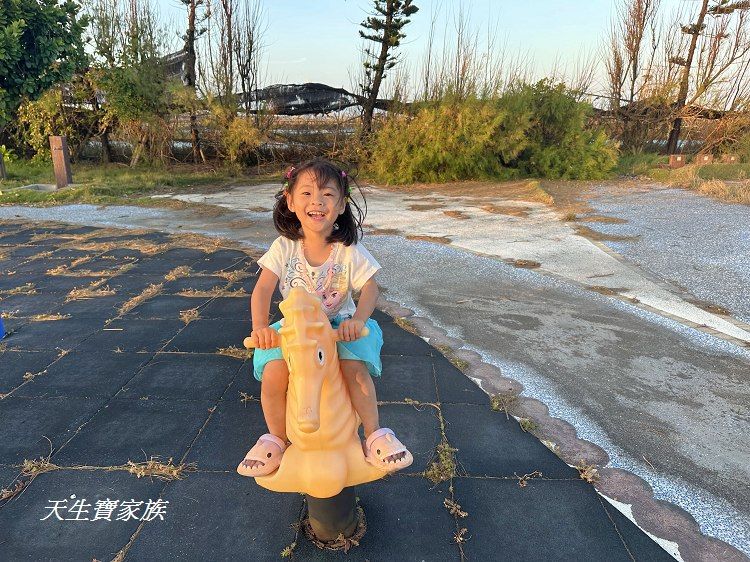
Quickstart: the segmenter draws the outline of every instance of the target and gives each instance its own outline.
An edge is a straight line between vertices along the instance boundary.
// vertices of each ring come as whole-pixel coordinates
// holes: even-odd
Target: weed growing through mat
[[[239,359],[250,359],[253,354],[253,349],[242,349],[234,346],[230,346],[225,348],[221,348],[216,351],[217,354],[222,355],[233,357]]]
[[[544,475],[539,471],[536,471],[520,476],[516,473],[513,475],[518,479],[519,483],[519,487],[524,488],[526,487],[529,480],[536,478],[540,478]]]
[[[50,321],[55,321],[66,320],[71,318],[71,314],[60,314],[54,313],[56,314],[38,314],[31,317],[30,316],[30,320],[35,322]]]
[[[76,288],[69,292],[66,298],[66,302],[74,300],[93,298],[115,295],[115,291],[105,284],[107,280],[103,278],[99,280],[92,282],[88,287]]]
[[[0,296],[23,295],[32,295],[37,293],[36,287],[34,283],[29,282],[21,286],[15,287],[10,289],[0,290]]]
[[[157,457],[153,457],[146,462],[136,463],[129,460],[126,464],[119,467],[110,467],[114,470],[123,469],[139,478],[147,476],[169,481],[176,480],[180,480],[184,478],[183,473],[190,472],[194,472],[198,467],[193,463],[174,465],[172,457],[165,463],[159,462]]]
[[[17,480],[11,488],[5,489],[6,488],[0,489],[0,501],[8,500],[18,495],[26,486],[27,482],[22,480]]]
[[[165,276],[165,279],[169,281],[173,281],[179,278],[185,277],[189,275],[192,269],[188,266],[180,266],[169,271]]]
[[[151,284],[138,295],[130,299],[123,304],[117,312],[121,316],[125,314],[142,303],[160,293],[163,287],[163,284]]]
[[[509,420],[509,414],[511,409],[517,404],[518,400],[517,394],[503,394],[491,395],[490,400],[490,405],[492,410],[498,412],[504,412],[507,420]]]
[[[534,421],[528,418],[519,418],[519,424],[521,428],[524,432],[532,433],[538,428]]]
[[[199,310],[196,308],[191,309],[180,311],[179,318],[187,325],[191,322],[200,318]]]
[[[418,335],[417,329],[413,323],[409,320],[402,317],[398,317],[393,319],[394,323],[406,331],[416,335]]]
[[[217,272],[215,275],[223,278],[232,283],[243,279],[251,276],[251,274],[247,272],[240,270],[234,270],[236,271],[224,272]]]
[[[469,363],[457,357],[455,353],[449,346],[445,345],[436,345],[435,347],[458,369],[464,373],[468,369]]]
[[[579,473],[580,478],[585,481],[591,484],[595,484],[600,478],[597,468],[593,465],[587,464],[583,461],[578,461],[580,462],[575,466]]]
[[[242,403],[244,403],[252,401],[259,401],[252,395],[250,395],[243,391],[239,391],[240,399]]]
[[[48,372],[45,370],[42,371],[34,373],[30,372],[26,372],[23,376],[23,380],[28,382],[39,376],[46,374]]]
[[[230,290],[224,287],[218,286],[206,291],[191,289],[184,290],[177,293],[178,296],[207,298],[220,297],[240,297],[251,296],[243,289]]]
[[[457,544],[461,545],[465,543],[469,540],[468,532],[468,528],[461,528],[454,533],[453,542],[457,543]]]
[[[456,466],[455,453],[459,450],[450,446],[447,441],[443,440],[437,447],[432,461],[424,473],[425,477],[435,484],[452,479],[456,473]]]
[[[467,517],[468,513],[462,510],[460,505],[456,502],[448,498],[445,498],[443,503],[444,507],[448,510],[451,515],[462,518]]]

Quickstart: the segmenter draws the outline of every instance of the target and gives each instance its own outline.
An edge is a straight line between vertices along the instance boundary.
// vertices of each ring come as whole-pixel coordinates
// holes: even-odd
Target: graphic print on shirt
[[[329,285],[326,281],[328,277],[328,268],[320,271],[317,276],[308,278],[305,271],[306,264],[297,256],[292,256],[288,261],[284,285],[289,288],[302,287],[309,292],[316,294],[321,298],[323,310],[330,319],[341,309],[347,295],[347,265],[337,263],[333,265],[333,272]],[[314,283],[312,287],[309,282]]]

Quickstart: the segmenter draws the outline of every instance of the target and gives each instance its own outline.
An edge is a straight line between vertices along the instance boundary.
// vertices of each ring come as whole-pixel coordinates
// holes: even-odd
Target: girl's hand
[[[342,341],[353,341],[359,338],[362,330],[364,327],[364,323],[360,320],[350,319],[346,319],[339,325],[338,330],[339,339]]]
[[[254,346],[259,349],[267,349],[277,347],[279,347],[279,334],[272,328],[267,326],[257,330],[253,330],[250,335],[252,339]]]

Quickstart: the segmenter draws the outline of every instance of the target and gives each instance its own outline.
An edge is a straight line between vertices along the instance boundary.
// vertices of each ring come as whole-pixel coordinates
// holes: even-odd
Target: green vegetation
[[[553,179],[597,179],[606,177],[616,165],[617,149],[600,128],[590,125],[591,106],[579,100],[577,94],[561,84],[554,85],[547,79],[532,85],[523,84],[510,88],[501,95],[485,99],[472,95],[460,97],[449,94],[439,100],[417,104],[416,109],[407,115],[395,114],[389,116],[375,134],[367,171],[378,180],[390,183],[437,182],[475,179],[506,179],[531,176]]]
[[[13,117],[23,98],[35,99],[53,85],[70,78],[74,71],[85,64],[83,34],[87,22],[86,18],[79,17],[80,6],[74,1],[59,2],[55,0],[0,0],[0,131]]]
[[[176,166],[143,165],[133,168],[120,165],[107,166],[79,164],[73,168],[75,184],[59,191],[47,192],[14,189],[22,185],[37,183],[55,183],[51,163],[47,162],[17,160],[8,165],[8,179],[0,182],[0,204],[55,204],[76,202],[101,204],[125,202],[156,205],[160,200],[144,199],[144,195],[161,191],[185,191],[198,186],[220,186],[240,182],[244,184],[275,180],[275,176],[266,175],[250,176],[237,175],[226,169],[213,169],[188,165]]]

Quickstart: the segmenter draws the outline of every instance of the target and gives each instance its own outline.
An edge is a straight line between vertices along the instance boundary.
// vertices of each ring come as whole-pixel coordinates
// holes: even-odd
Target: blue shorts
[[[337,350],[339,359],[348,360],[357,360],[363,362],[372,376],[379,377],[382,372],[380,353],[383,343],[382,331],[376,320],[369,318],[364,325],[370,330],[367,336],[354,341],[347,342],[341,341],[337,342]],[[254,377],[261,382],[264,368],[269,361],[283,359],[280,347],[265,349],[256,349],[253,354]],[[336,329],[344,318],[337,316],[331,320],[331,326]],[[281,320],[269,326],[278,332],[281,326]]]

